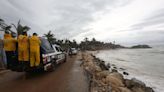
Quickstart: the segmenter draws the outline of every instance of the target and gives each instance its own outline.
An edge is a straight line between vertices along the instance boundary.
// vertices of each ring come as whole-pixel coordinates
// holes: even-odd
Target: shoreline
[[[84,70],[85,71],[89,81],[90,88],[90,92],[154,92],[153,88],[149,87],[146,86],[146,84],[139,80],[135,78],[129,79],[125,78],[124,75],[128,75],[130,74],[125,71],[122,74],[117,71],[122,70],[126,70],[122,68],[121,68],[118,69],[115,64],[110,64],[110,63],[106,65],[104,61],[100,60],[100,59],[95,57],[94,55],[87,52],[83,52],[82,55],[82,62],[83,60],[82,66]]]

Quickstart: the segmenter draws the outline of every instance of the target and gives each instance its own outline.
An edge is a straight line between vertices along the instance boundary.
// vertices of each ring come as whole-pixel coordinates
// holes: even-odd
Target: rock
[[[121,92],[132,92],[132,91],[125,87],[119,87],[120,91]]]
[[[105,84],[109,84],[110,85],[119,87],[123,87],[124,85],[121,79],[115,77],[111,75],[108,75],[105,80]]]
[[[154,90],[152,88],[148,87],[146,87],[145,90],[145,92],[154,92]]]
[[[123,75],[117,72],[113,72],[115,73],[110,73],[110,76],[112,76],[122,81],[123,82],[124,82],[124,78]]]
[[[127,69],[121,68],[118,69],[122,70],[126,70]]]
[[[145,83],[142,82],[142,81],[135,79],[137,78],[132,78],[131,80],[127,79],[125,81],[125,86],[130,89],[133,91],[131,92],[154,92],[154,90],[152,88],[148,87],[146,87]]]
[[[125,72],[122,73],[125,75],[129,75],[129,73]]]
[[[98,73],[97,72],[96,77],[99,79],[106,78],[106,76],[107,76],[111,73],[108,71],[102,71]]]
[[[101,62],[100,62],[99,66],[100,66],[102,70],[108,70],[110,69],[106,66],[104,61],[103,61]]]
[[[117,66],[114,64],[112,64],[112,66]]]
[[[92,56],[88,54],[84,54],[83,56],[84,60],[83,64],[82,64],[84,69],[88,72],[86,73],[89,74],[89,78],[91,90],[91,92],[154,92],[152,88],[148,87],[141,81],[134,78],[130,79],[132,80],[126,79],[124,79],[123,75],[119,73],[118,74],[117,68],[113,63],[111,66],[109,62],[106,66],[105,63],[105,62],[99,59],[92,55]],[[124,75],[128,75],[130,74],[124,71],[123,73]],[[126,69],[120,68],[118,69],[123,70],[125,70]],[[112,70],[112,72],[111,73],[108,69]],[[114,69],[110,68],[113,67]]]
[[[132,78],[131,80],[134,84],[144,86],[146,86],[145,83],[144,83],[141,81],[135,78]]]
[[[134,78],[130,79],[132,80],[127,79],[125,80],[125,84],[128,88],[137,87],[145,87],[145,84],[142,82]]]
[[[107,68],[111,68],[110,63],[109,63],[105,66],[107,66]]]
[[[143,87],[139,87],[135,86],[130,89],[134,92],[154,92],[154,90],[152,88],[144,86],[145,87],[141,86]]]
[[[138,87],[133,87],[131,90],[134,92],[145,92],[142,88]]]
[[[112,72],[119,72],[115,69],[112,69]]]

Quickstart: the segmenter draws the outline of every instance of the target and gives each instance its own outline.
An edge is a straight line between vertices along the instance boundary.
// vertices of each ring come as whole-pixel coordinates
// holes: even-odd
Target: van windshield
[[[54,52],[54,51],[51,45],[47,39],[41,38],[40,37],[41,43],[41,51],[44,55],[45,54],[49,53]]]

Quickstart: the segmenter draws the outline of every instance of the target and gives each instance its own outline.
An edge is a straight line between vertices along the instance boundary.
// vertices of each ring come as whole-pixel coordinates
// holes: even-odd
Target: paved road
[[[82,69],[80,66],[81,61],[77,60],[79,59],[79,56],[73,56],[72,58],[68,58],[67,62],[60,65],[55,71],[47,73],[27,76],[24,76],[27,74],[23,73],[11,72],[11,71],[1,74],[0,75],[0,92],[88,92],[88,85],[86,81],[86,77],[85,77]]]

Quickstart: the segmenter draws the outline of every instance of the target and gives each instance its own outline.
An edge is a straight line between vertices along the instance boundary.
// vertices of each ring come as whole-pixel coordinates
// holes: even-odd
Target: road
[[[80,66],[81,62],[79,59],[79,55],[78,55],[67,59],[67,62],[60,65],[59,65],[55,71],[51,72],[44,73],[32,75],[26,75],[25,73],[21,73],[9,71],[2,74],[0,74],[0,92],[88,92],[88,85],[87,80],[84,74],[83,70]]]

